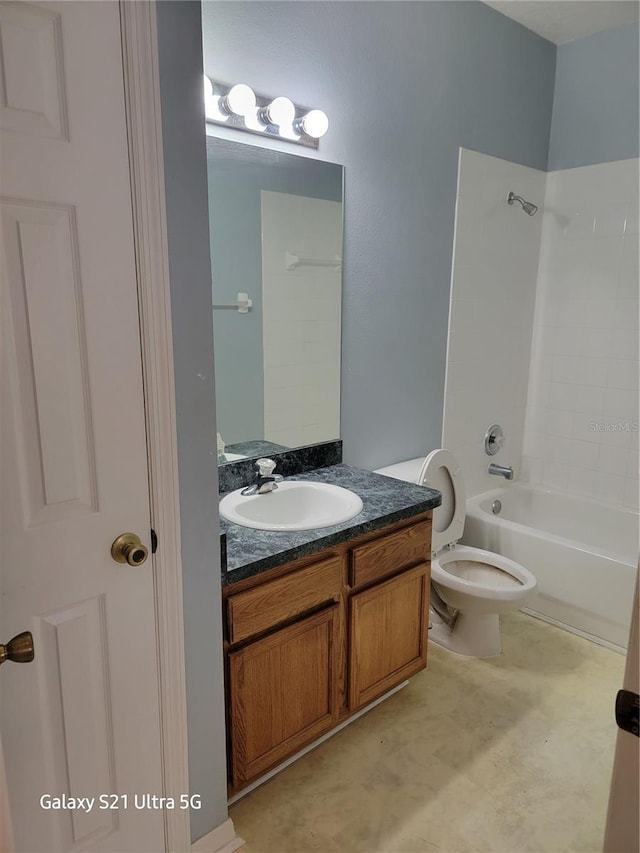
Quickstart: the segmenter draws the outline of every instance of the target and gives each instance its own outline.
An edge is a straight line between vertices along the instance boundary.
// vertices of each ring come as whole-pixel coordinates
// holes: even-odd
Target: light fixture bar
[[[328,119],[325,113],[320,110],[303,107],[295,104],[289,99],[283,96],[272,97],[256,93],[245,84],[236,84],[232,85],[216,82],[205,76],[204,83],[205,114],[207,124],[214,124],[263,136],[268,136],[312,148],[317,149],[319,144],[319,138],[325,134],[328,128]]]

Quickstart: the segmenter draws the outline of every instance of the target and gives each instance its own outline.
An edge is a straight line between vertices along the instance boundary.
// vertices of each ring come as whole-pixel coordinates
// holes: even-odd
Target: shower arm
[[[513,205],[514,201],[518,201],[521,205],[523,210],[530,216],[534,216],[538,209],[537,205],[527,201],[523,198],[512,191],[510,191],[507,198],[507,202],[509,205]]]

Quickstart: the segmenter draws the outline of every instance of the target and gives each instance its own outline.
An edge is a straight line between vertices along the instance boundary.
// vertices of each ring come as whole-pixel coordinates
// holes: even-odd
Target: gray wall
[[[252,309],[246,314],[225,310],[214,310],[217,428],[226,444],[264,438],[264,391],[262,329],[261,236],[261,216],[259,191],[250,182],[238,180],[229,172],[217,173],[209,168],[211,256],[214,303],[233,304],[239,291],[246,291],[253,302]]]
[[[190,791],[202,795],[203,810],[191,812],[192,838],[198,838],[227,819],[220,584],[220,559],[217,506],[218,498],[215,417],[206,162],[202,88],[200,3],[187,0],[166,0],[157,4],[168,236],[176,391],[185,628]]]
[[[548,168],[554,170],[638,157],[639,152],[639,34],[637,26],[630,25],[603,31],[559,46],[557,52],[556,80]]]
[[[547,162],[555,65],[555,46],[480,2],[256,2],[205,0],[203,7],[205,69],[211,78],[227,82],[245,82],[264,94],[284,94],[301,104],[320,107],[328,113],[331,126],[317,153],[300,148],[295,152],[345,164],[345,228],[343,320],[342,431],[345,462],[370,468],[425,453],[440,444],[458,153],[459,145],[545,170]]]

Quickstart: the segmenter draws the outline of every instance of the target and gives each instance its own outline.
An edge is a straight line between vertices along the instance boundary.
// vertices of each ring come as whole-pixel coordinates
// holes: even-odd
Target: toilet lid
[[[445,448],[433,451],[426,457],[417,483],[439,490],[442,495],[442,504],[433,511],[432,532],[432,551],[437,553],[447,546],[456,543],[462,536],[465,520],[465,497],[463,476],[459,465],[453,453]]]

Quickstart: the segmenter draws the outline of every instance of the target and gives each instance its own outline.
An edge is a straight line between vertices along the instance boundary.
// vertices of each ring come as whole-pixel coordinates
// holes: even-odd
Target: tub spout
[[[503,477],[508,480],[512,480],[514,476],[513,468],[491,463],[487,468],[489,474],[498,475]]]

